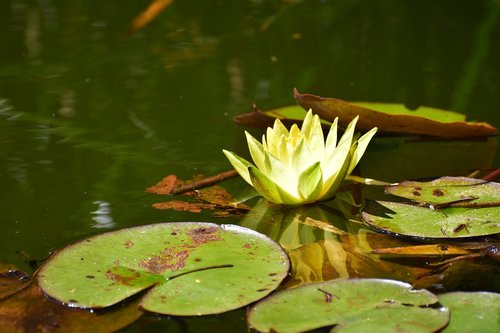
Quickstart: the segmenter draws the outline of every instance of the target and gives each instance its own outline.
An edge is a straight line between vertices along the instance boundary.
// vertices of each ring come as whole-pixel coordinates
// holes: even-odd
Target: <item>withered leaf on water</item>
[[[323,119],[332,121],[339,116],[339,125],[345,126],[359,114],[360,117],[356,128],[368,130],[376,126],[380,132],[403,134],[413,134],[447,138],[455,138],[485,136],[496,133],[496,128],[485,122],[466,122],[463,115],[449,111],[425,107],[420,107],[413,111],[408,109],[403,105],[383,103],[349,102],[334,98],[325,98],[310,94],[301,94],[295,88],[294,93],[296,101],[306,110],[311,109]]]
[[[159,182],[156,184],[146,189],[146,192],[151,193],[164,195],[171,194],[176,187],[180,185],[181,181],[178,179],[176,175],[168,175]]]
[[[211,186],[238,175],[237,171],[233,169],[232,170],[226,171],[210,177],[204,177],[200,175],[195,176],[193,179],[184,181],[179,179],[176,175],[170,175],[164,178],[158,183],[146,189],[146,192],[158,194],[180,194],[191,195],[200,194],[195,192],[200,189]]]
[[[238,215],[249,211],[250,207],[241,203],[236,203],[232,195],[225,189],[219,186],[213,184],[234,176],[236,171],[232,170],[213,176],[204,178],[199,176],[191,180],[185,181],[181,180],[175,175],[170,175],[164,178],[158,183],[146,189],[146,192],[163,195],[176,194],[182,194],[185,196],[194,197],[196,201],[170,200],[172,201],[154,203],[153,207],[157,209],[166,210],[187,211],[195,213],[199,213],[204,210],[220,210],[214,214],[220,217],[234,215]],[[206,187],[199,190],[194,190],[201,187]]]
[[[428,244],[424,245],[404,246],[395,247],[374,249],[371,253],[380,255],[384,257],[440,257],[447,256],[464,255],[472,253],[471,251],[463,247],[446,244]]]
[[[152,206],[157,209],[164,210],[186,211],[194,213],[199,213],[205,210],[219,210],[213,214],[220,217],[238,215],[244,214],[249,211],[251,208],[243,204],[233,204],[229,203],[225,204],[222,201],[218,203],[207,202],[200,199],[201,201],[192,202],[177,200],[173,200],[171,201],[154,203]]]
[[[205,209],[215,209],[217,205],[213,204],[196,202],[189,202],[177,200],[171,200],[173,201],[154,203],[153,206],[154,208],[162,210],[169,210],[171,209],[177,211],[187,211],[195,213],[198,213]]]
[[[18,292],[29,285],[30,281],[30,277],[24,272],[23,272],[13,265],[2,261],[0,261],[0,300],[8,297]]]
[[[90,312],[86,310],[71,308],[48,298],[43,294],[38,286],[33,283],[29,283],[27,287],[5,299],[0,300],[0,327],[2,333],[60,332],[85,333],[83,332],[96,333],[103,333],[115,331],[128,325],[138,319],[144,313],[138,309],[138,301],[133,302],[125,305],[120,305],[106,311]]]
[[[250,207],[244,204],[239,203],[235,203],[235,198],[225,189],[219,186],[215,185],[215,186],[208,187],[201,190],[197,191],[196,196],[199,199],[205,202],[213,204],[220,206],[226,206],[230,207],[246,209],[250,209]]]

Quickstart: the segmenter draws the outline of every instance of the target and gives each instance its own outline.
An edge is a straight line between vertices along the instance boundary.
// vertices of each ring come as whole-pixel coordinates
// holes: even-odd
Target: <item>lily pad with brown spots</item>
[[[361,217],[366,224],[377,231],[393,235],[400,236],[423,239],[427,238],[431,239],[444,238],[461,238],[491,235],[500,233],[500,207],[474,208],[455,208],[451,207],[438,210],[409,204],[385,201],[372,201],[367,204],[362,213]]]
[[[431,205],[435,208],[443,207],[447,206],[472,208],[477,207],[485,207],[500,206],[500,184],[495,182],[489,182],[484,180],[464,177],[443,177],[427,182],[409,181],[405,181],[398,184],[386,187],[386,193],[405,198],[422,203]]]
[[[113,305],[137,293],[144,292],[140,305],[143,309],[163,314],[182,315],[198,315],[220,313],[244,306],[265,296],[277,288],[288,272],[289,262],[285,253],[277,244],[266,236],[249,229],[233,225],[220,225],[209,223],[180,222],[156,224],[124,229],[95,236],[75,243],[57,252],[42,266],[37,275],[39,285],[46,294],[72,307],[91,308],[101,308]]]

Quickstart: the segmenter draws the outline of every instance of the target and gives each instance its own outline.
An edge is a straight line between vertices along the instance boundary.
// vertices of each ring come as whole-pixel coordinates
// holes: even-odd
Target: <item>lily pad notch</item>
[[[69,306],[83,308],[102,308],[111,306],[144,290],[140,305],[144,310],[162,314],[188,316],[220,313],[242,307],[266,296],[279,286],[289,271],[289,260],[283,249],[271,239],[253,230],[234,225],[223,225],[199,222],[172,222],[155,224],[123,229],[91,237],[73,244],[57,252],[42,266],[37,274],[37,280],[44,293]]]

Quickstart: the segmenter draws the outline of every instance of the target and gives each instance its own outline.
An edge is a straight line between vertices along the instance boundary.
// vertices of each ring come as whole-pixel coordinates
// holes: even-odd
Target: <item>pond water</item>
[[[253,102],[264,109],[294,104],[293,90],[350,100],[402,103],[412,108],[423,105],[463,112],[469,119],[485,121],[500,127],[500,67],[500,41],[499,5],[497,1],[338,1],[254,1],[188,0],[176,1],[149,24],[128,34],[133,19],[146,8],[151,1],[5,0],[0,3],[0,247],[0,258],[32,273],[25,259],[44,260],[53,251],[83,237],[119,228],[163,221],[205,221],[240,224],[241,217],[216,218],[209,212],[194,213],[152,209],[152,203],[169,199],[146,193],[145,189],[171,173],[187,179],[199,174],[212,175],[231,168],[221,151],[225,148],[244,153],[244,128],[232,122],[233,115],[250,111]],[[500,165],[494,137],[484,141],[421,142],[379,137],[370,147],[360,167],[363,176],[391,181],[445,175],[467,175],[470,170]],[[246,331],[244,311],[235,311],[221,316],[185,319],[150,316],[124,330],[130,332],[171,330],[182,332],[223,331]],[[243,183],[235,180],[229,186],[243,188]]]

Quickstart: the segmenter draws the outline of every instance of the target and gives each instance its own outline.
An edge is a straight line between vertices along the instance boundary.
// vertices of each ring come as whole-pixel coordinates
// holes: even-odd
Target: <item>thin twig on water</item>
[[[171,194],[180,194],[192,191],[219,183],[227,179],[237,176],[238,174],[236,170],[231,170],[229,171],[223,172],[213,176],[209,177],[187,184],[177,187],[172,190]]]

